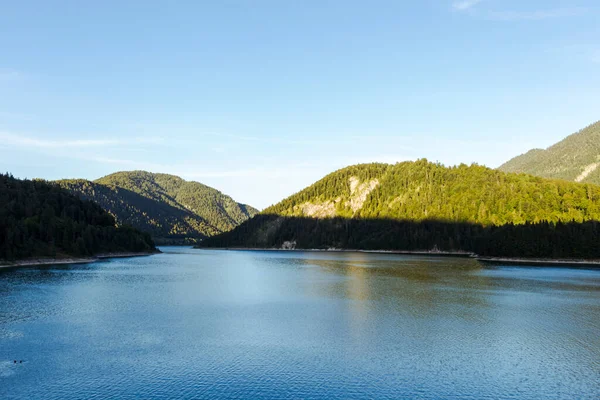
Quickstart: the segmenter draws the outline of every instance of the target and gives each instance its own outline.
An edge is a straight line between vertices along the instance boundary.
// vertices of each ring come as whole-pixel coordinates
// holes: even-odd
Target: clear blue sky
[[[114,171],[138,169],[171,173],[208,184],[242,201],[263,209],[336,169],[351,164],[374,161],[392,162],[424,158],[449,164],[478,162],[492,167],[533,147],[545,147],[600,118],[600,4],[595,0],[497,0],[331,1],[325,0],[105,1],[0,1],[0,169],[21,177],[94,179]]]

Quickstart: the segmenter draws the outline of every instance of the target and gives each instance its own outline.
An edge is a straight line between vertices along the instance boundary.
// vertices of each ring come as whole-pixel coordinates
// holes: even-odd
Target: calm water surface
[[[143,258],[107,260],[96,264],[0,271],[0,399],[160,398],[164,399],[213,398],[244,399],[460,398],[481,399],[600,399],[600,271],[550,268],[521,268],[485,267],[472,260],[351,253],[232,252],[163,247],[164,254]],[[14,366],[12,359],[25,361]]]

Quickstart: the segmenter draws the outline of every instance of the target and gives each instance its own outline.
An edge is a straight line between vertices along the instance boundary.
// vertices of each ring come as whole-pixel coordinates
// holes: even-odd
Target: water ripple
[[[600,390],[600,272],[564,269],[488,268],[472,260],[353,253],[241,252],[204,251],[182,248],[164,248],[165,253],[151,257],[109,260],[95,264],[13,270],[0,273],[0,399],[140,399],[539,399],[598,399]],[[14,365],[13,359],[26,361]]]

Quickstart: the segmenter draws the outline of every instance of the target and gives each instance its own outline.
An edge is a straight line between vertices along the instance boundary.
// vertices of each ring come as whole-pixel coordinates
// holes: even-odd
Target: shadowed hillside
[[[34,257],[51,257],[72,255],[79,256],[89,256],[101,253],[124,252],[151,252],[156,250],[150,236],[130,227],[116,227],[114,218],[95,203],[82,200],[55,184],[39,180],[18,180],[9,175],[0,175],[0,259],[10,260]]]
[[[200,239],[230,230],[258,212],[254,208],[237,202],[217,190],[196,182],[189,182],[175,176],[163,174],[155,174],[142,171],[131,171],[112,174],[92,182],[85,180],[65,180],[57,181],[60,185],[83,198],[93,200],[114,215],[118,223],[125,223],[150,233],[161,243],[185,239]]]
[[[353,166],[334,172],[311,186],[271,207],[232,231],[206,240],[202,245],[208,247],[268,247],[295,246],[299,248],[331,248],[429,251],[433,249],[472,252],[484,255],[577,258],[585,257],[600,258],[598,233],[600,216],[600,186],[572,183],[559,180],[550,180],[522,174],[509,174],[476,165],[451,167],[420,160],[393,165],[371,164]]]
[[[346,249],[437,252],[464,252],[493,257],[517,257],[567,259],[600,259],[600,223],[595,221],[580,223],[556,223],[542,222],[533,224],[490,226],[470,223],[448,222],[430,220],[418,221],[407,221],[388,219],[327,218],[287,217],[260,214],[230,232],[208,239],[200,247],[227,248],[261,248],[280,249],[284,248],[307,249]]]

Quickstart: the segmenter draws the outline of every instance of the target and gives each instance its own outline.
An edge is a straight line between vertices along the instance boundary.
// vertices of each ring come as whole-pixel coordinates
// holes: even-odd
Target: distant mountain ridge
[[[149,233],[160,243],[171,240],[192,239],[200,239],[228,231],[259,212],[252,207],[235,202],[232,198],[215,189],[197,182],[186,181],[177,176],[141,171],[127,171],[114,173],[93,181],[80,179],[56,181],[59,185],[83,198],[95,201],[112,214],[120,224],[127,224]]]
[[[567,137],[563,140],[546,149],[535,149],[514,158],[499,167],[500,171],[509,172],[526,173],[547,178],[562,179],[576,182],[591,183],[600,185],[600,121],[599,121]]]
[[[394,164],[367,164],[351,166],[334,172],[301,191],[270,207],[231,231],[205,240],[201,247],[242,248],[293,248],[393,250],[427,251],[434,250],[469,252],[490,255],[539,257],[600,257],[600,218],[600,186],[545,179],[529,175],[506,173],[477,165],[448,167],[424,160]]]

